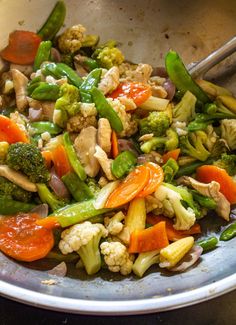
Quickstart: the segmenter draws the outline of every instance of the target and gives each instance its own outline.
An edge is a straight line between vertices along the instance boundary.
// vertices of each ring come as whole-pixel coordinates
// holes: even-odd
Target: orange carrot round
[[[135,82],[126,82],[124,83],[120,83],[116,90],[112,92],[112,93],[108,96],[112,98],[125,97],[123,96],[133,99],[133,100],[137,106],[141,105],[143,103],[152,95],[151,88],[149,85],[143,83]]]
[[[105,208],[115,208],[123,205],[129,202],[136,197],[136,196],[144,187],[147,183],[149,179],[149,177],[150,169],[144,166],[138,166],[129,174],[111,194],[108,199],[105,205]]]
[[[144,197],[153,193],[158,187],[162,182],[164,178],[164,174],[162,168],[158,165],[154,163],[150,162],[144,165],[147,167],[150,171],[149,179],[147,184],[145,186],[136,197]]]
[[[52,231],[37,225],[36,225],[35,221],[39,218],[37,214],[19,214],[15,216],[5,217],[0,220],[0,250],[7,255],[17,260],[28,262],[34,261],[45,257],[49,252],[52,248],[54,244],[54,237]]]
[[[18,125],[13,121],[7,117],[0,115],[0,141],[6,141],[11,144],[14,143],[18,142],[22,142],[29,143],[29,139],[24,131],[20,129]]]
[[[172,150],[166,153],[162,156],[163,163],[166,163],[167,162],[169,158],[174,158],[172,159],[177,160],[179,156],[180,152],[180,149],[178,148],[173,150]]]
[[[13,63],[18,64],[24,65],[25,64],[32,64],[34,61],[41,39],[36,33],[27,31],[17,30],[16,30],[9,35],[9,41],[8,46],[1,51],[0,54],[1,57],[6,60]]]
[[[59,144],[52,152],[52,157],[56,173],[59,177],[61,177],[66,174],[72,171],[72,167],[71,166],[64,147],[62,144]]]
[[[236,203],[236,183],[231,176],[229,176],[227,172],[225,170],[213,165],[205,165],[200,167],[199,167],[196,172],[196,179],[201,182],[206,183],[210,183],[211,181],[215,181],[219,183],[220,185],[220,191],[232,205]]]

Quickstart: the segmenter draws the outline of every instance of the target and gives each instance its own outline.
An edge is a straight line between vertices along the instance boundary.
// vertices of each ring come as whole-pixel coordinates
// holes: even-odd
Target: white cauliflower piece
[[[124,227],[124,224],[121,222],[123,221],[125,217],[122,211],[120,211],[117,213],[112,217],[111,218],[107,217],[104,218],[104,224],[110,235],[117,235],[121,232]]]
[[[188,134],[187,126],[186,122],[177,121],[173,123],[172,123],[171,127],[175,130],[178,135],[179,136],[183,136]]]
[[[212,125],[208,125],[205,131],[207,134],[207,140],[205,144],[208,150],[211,151],[214,146],[216,142],[219,138],[220,137],[216,134]]]
[[[136,121],[131,119],[131,114],[127,113],[124,105],[117,99],[107,98],[107,100],[116,112],[120,118],[123,125],[123,130],[120,134],[119,132],[119,137],[129,137],[133,135],[133,134],[137,132],[138,126]]]
[[[59,36],[58,41],[58,46],[61,52],[64,53],[73,53],[77,51],[81,48],[82,44],[82,43],[85,39],[85,35],[84,35],[86,31],[85,27],[80,24],[71,27],[67,29]]]
[[[117,66],[113,66],[112,68],[108,70],[102,78],[98,86],[98,89],[105,95],[112,92],[113,91],[118,87],[119,83],[119,69]]]
[[[106,264],[107,264],[108,268],[111,272],[119,272],[123,275],[127,275],[131,273],[132,271],[132,267],[133,263],[132,258],[128,252],[126,246],[119,242],[103,242],[100,246],[102,255],[104,255],[104,259]]]
[[[94,116],[98,115],[97,114],[97,110],[96,107],[94,103],[81,103],[80,106],[80,113],[81,113],[83,117]]]
[[[236,148],[236,119],[225,119],[221,121],[220,130],[221,128],[221,137],[226,141],[228,145],[231,150],[235,150]]]
[[[147,83],[152,73],[153,69],[151,66],[152,65],[140,63],[135,70],[130,70],[126,71],[127,80],[130,80],[138,82]]]

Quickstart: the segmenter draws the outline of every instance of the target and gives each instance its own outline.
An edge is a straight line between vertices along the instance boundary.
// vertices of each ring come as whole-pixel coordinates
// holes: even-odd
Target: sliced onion
[[[193,246],[193,247],[184,257],[176,266],[168,270],[178,272],[183,272],[190,267],[195,264],[200,257],[203,251],[203,248],[199,246]]]
[[[174,96],[176,91],[176,87],[175,86],[170,79],[167,79],[163,84],[163,86],[167,93],[168,94],[167,99],[172,100]]]
[[[43,203],[44,204],[41,204],[32,209],[31,212],[38,214],[41,218],[44,218],[48,216],[48,214],[49,208],[47,204]]]
[[[168,76],[168,75],[166,71],[165,67],[153,67],[153,70],[151,76],[158,76],[163,78],[167,78]]]
[[[130,140],[122,139],[118,139],[118,142],[119,152],[125,151],[127,150],[133,152],[137,157],[138,155],[138,153],[132,141]]]
[[[49,269],[48,274],[62,277],[65,277],[67,272],[67,266],[65,262],[64,261],[62,262],[50,270]]]
[[[116,180],[118,181],[111,182],[104,186],[99,193],[97,197],[95,202],[93,204],[96,210],[97,209],[102,209],[104,207],[107,200],[111,193],[116,189],[120,182],[120,181]]]
[[[70,196],[70,194],[68,190],[60,178],[56,174],[54,169],[52,167],[51,174],[51,179],[50,177],[49,185],[55,193],[59,198],[69,198]]]
[[[39,109],[29,108],[29,114],[28,119],[29,117],[30,122],[38,121],[42,120],[42,108]]]
[[[61,55],[59,51],[55,48],[54,47],[51,49],[51,53],[52,61],[53,61],[57,63],[57,62],[61,62]]]

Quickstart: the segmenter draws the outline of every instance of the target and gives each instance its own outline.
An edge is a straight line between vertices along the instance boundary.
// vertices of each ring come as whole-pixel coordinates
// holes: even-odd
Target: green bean
[[[175,178],[177,178],[179,177],[193,174],[197,168],[203,165],[212,165],[215,160],[214,158],[209,158],[205,161],[197,161],[190,164],[185,165],[180,167],[178,171],[175,176]]]
[[[236,222],[230,225],[221,233],[220,238],[221,241],[227,241],[235,237],[236,235]]]
[[[214,236],[210,237],[209,237],[196,242],[196,245],[201,246],[203,248],[203,252],[206,252],[211,250],[215,248],[218,242],[218,239]]]
[[[93,198],[93,195],[88,186],[85,182],[81,181],[79,177],[74,172],[70,172],[63,176],[62,175],[62,180],[73,197],[77,202],[80,202]]]
[[[58,85],[54,84],[49,84],[45,82],[41,82],[39,86],[33,90],[32,94],[31,92],[31,97],[36,100],[43,101],[56,101],[59,97],[60,88]]]
[[[62,129],[57,125],[51,122],[47,121],[41,121],[39,122],[32,122],[30,125],[30,126],[32,129],[32,133],[35,135],[41,134],[45,132],[47,132],[51,134],[52,135],[56,135],[60,133],[61,133]]]
[[[54,7],[48,18],[37,34],[43,39],[41,40],[49,40],[53,39],[59,30],[62,26],[64,22],[66,14],[66,7],[64,1],[58,1]]]
[[[217,206],[216,202],[211,198],[200,194],[200,193],[194,190],[191,191],[191,192],[193,196],[193,199],[197,202],[203,207],[212,210],[214,210]]]
[[[33,70],[35,71],[39,69],[42,63],[49,60],[51,52],[52,45],[51,41],[42,41],[39,46],[38,48],[34,62]]]
[[[120,178],[127,174],[136,164],[137,162],[137,157],[130,151],[124,151],[118,155],[112,163],[111,168],[112,173],[116,178]]]

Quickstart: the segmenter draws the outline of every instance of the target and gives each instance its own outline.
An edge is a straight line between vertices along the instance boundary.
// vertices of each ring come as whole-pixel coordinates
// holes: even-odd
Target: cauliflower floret
[[[215,144],[219,138],[220,137],[216,134],[212,125],[208,125],[205,131],[207,133],[207,137],[206,146],[209,151],[211,151]]]
[[[107,264],[108,268],[111,272],[119,272],[123,275],[127,275],[131,273],[132,271],[132,264],[133,266],[132,256],[130,256],[127,250],[126,246],[119,242],[103,242],[100,246],[102,255],[104,255],[104,259],[106,264]]]
[[[81,103],[80,106],[80,111],[84,118],[85,117],[91,116],[95,116],[97,115],[97,111],[94,103]]]
[[[61,235],[61,239],[59,243],[59,248],[63,254],[68,254],[74,251],[78,253],[83,263],[88,274],[93,274],[99,271],[101,267],[101,258],[99,250],[99,243],[101,238],[107,237],[108,233],[105,227],[101,224],[93,224],[87,221],[80,224],[73,225],[73,226],[63,231]]]
[[[152,69],[151,65],[147,64],[139,63],[136,69],[137,70],[127,70],[126,72],[127,80],[135,81],[138,82],[147,83],[151,75],[153,69]]]
[[[90,126],[97,127],[97,120],[95,115],[85,117],[81,114],[79,113],[72,117],[68,120],[66,128],[67,128],[67,131],[72,132],[78,132],[78,134],[81,130]]]
[[[118,87],[119,83],[119,70],[117,66],[114,66],[106,72],[104,76],[102,78],[98,86],[98,89],[105,95],[112,92],[113,91]]]
[[[111,218],[107,217],[104,218],[104,224],[110,235],[118,235],[122,230],[124,226],[122,222],[123,221],[125,217],[122,211],[120,211],[117,213],[112,217]]]
[[[101,67],[108,69],[112,68],[114,66],[118,66],[123,63],[124,59],[124,55],[122,53],[118,48],[109,46],[104,46],[106,47],[103,47],[96,49],[97,50],[93,53],[92,58],[96,59]]]
[[[85,35],[84,35],[86,30],[85,27],[80,24],[71,27],[66,30],[63,34],[59,36],[58,41],[58,46],[61,52],[64,53],[73,53],[77,51],[81,48],[82,44],[82,43],[85,39]]]
[[[178,135],[178,136],[182,136],[187,135],[188,131],[186,126],[186,122],[183,122],[177,121],[173,123],[172,123],[171,127],[175,130]]]
[[[221,135],[224,140],[226,140],[226,141],[228,145],[231,150],[235,150],[236,148],[236,119],[225,119],[221,121],[221,125],[220,127],[221,131]]]
[[[121,102],[117,99],[107,98],[107,100],[116,112],[120,118],[122,122],[123,126],[123,131],[120,133],[119,134],[120,137],[129,137],[136,133],[137,131],[138,126],[136,121],[131,118],[132,117],[131,114],[127,113],[126,114],[125,106],[121,104]]]

